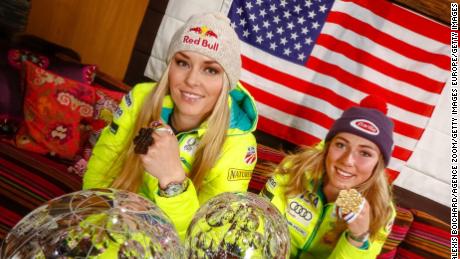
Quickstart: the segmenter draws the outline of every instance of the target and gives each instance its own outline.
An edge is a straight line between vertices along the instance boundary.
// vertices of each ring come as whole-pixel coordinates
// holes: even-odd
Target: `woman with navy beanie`
[[[395,214],[391,191],[385,170],[391,157],[393,142],[393,121],[385,115],[387,111],[386,102],[375,96],[368,96],[361,101],[360,105],[349,108],[332,125],[324,141],[317,145],[306,148],[295,154],[288,155],[275,170],[262,192],[285,216],[289,227],[291,239],[291,256],[299,258],[375,258],[379,253],[391,229]]]

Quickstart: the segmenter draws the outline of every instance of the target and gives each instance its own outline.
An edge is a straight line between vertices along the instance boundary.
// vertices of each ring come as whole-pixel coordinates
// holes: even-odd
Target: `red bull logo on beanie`
[[[198,34],[199,38],[192,37],[192,35],[184,35],[183,39],[183,43],[188,44],[190,44],[200,46],[207,48],[211,50],[217,51],[219,47],[219,43],[217,41],[218,37],[216,33],[205,26],[200,26],[202,27],[194,27],[190,28],[188,32],[192,32],[192,34]]]
[[[213,37],[217,39],[218,38],[217,34],[213,31],[207,28],[207,26],[202,26],[200,27],[193,27],[189,29],[189,31],[194,32],[200,35],[201,38],[209,37]]]
[[[370,121],[363,119],[356,119],[352,121],[351,120],[350,124],[352,127],[361,131],[369,134],[374,136],[379,134],[379,129],[375,124]]]

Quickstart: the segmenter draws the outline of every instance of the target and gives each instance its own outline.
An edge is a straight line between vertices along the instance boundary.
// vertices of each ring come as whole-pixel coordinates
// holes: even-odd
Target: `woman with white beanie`
[[[217,12],[192,16],[173,36],[168,52],[168,66],[158,83],[142,83],[137,85],[123,98],[111,124],[104,129],[94,149],[84,177],[83,189],[112,187],[139,193],[156,203],[172,219],[182,239],[195,212],[203,202],[223,192],[234,191],[246,191],[256,162],[256,141],[252,133],[257,126],[257,113],[253,98],[239,82],[241,64],[239,40],[227,17]]]

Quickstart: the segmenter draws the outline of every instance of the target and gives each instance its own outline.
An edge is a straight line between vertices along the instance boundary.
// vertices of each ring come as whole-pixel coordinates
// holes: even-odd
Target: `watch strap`
[[[363,243],[367,241],[368,241],[369,237],[369,232],[367,231],[361,234],[357,235],[352,234],[351,231],[348,231],[348,237],[352,240],[358,242]]]

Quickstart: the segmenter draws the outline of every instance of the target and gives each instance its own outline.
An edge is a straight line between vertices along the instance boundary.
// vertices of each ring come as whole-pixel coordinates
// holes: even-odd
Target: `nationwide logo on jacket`
[[[227,180],[232,181],[246,180],[250,180],[252,175],[252,171],[250,170],[238,169],[234,168],[230,168],[228,172]]]

